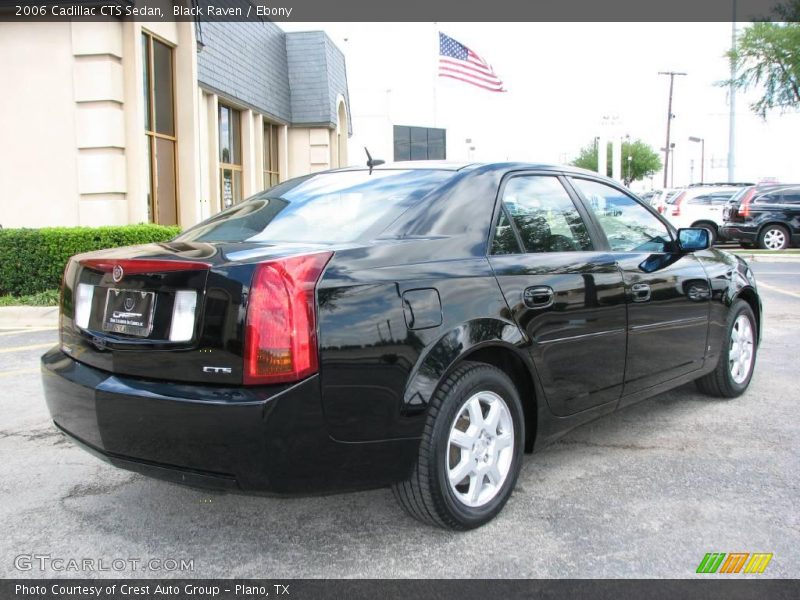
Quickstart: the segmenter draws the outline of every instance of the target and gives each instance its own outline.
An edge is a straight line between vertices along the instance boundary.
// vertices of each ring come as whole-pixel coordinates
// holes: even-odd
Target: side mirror
[[[703,228],[682,228],[678,230],[678,245],[681,252],[693,252],[703,250],[709,248],[710,244],[709,234],[707,230]]]

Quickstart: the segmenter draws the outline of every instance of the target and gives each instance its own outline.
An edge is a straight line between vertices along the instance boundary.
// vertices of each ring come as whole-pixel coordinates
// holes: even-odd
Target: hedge
[[[34,229],[0,229],[0,294],[19,296],[39,293],[59,287],[65,266],[69,258],[76,254],[107,248],[166,241],[176,236],[181,230],[177,227],[142,224],[140,225],[95,227],[61,227]]]

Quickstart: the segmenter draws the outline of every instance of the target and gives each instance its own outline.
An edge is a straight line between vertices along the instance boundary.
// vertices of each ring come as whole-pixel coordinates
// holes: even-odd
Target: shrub
[[[66,263],[71,256],[94,250],[155,242],[166,241],[176,236],[180,228],[143,224],[126,226],[86,227],[64,227],[33,229],[0,229],[0,294],[8,294],[16,296],[29,295],[59,288]]]
[[[60,289],[53,289],[31,295],[16,296],[8,295],[0,296],[0,307],[11,306],[57,306],[59,301]]]

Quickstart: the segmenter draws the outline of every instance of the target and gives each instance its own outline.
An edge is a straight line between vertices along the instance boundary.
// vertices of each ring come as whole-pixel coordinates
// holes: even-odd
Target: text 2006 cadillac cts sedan
[[[56,426],[81,445],[117,466],[192,485],[282,493],[309,493],[392,485],[400,503],[414,517],[443,527],[466,529],[486,523],[500,511],[514,488],[523,456],[574,427],[624,406],[695,379],[703,392],[729,398],[740,395],[750,383],[760,336],[762,310],[753,275],[743,259],[709,248],[705,230],[676,230],[618,184],[589,172],[534,164],[403,163],[371,169],[350,168],[290,180],[219,213],[169,242],[78,255],[69,262],[64,277],[60,344],[41,358],[47,403]]]

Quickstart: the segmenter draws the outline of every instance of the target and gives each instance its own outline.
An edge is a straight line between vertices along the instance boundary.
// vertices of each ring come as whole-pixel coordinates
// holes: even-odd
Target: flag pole
[[[433,86],[432,90],[433,108],[433,127],[438,128],[438,112],[437,95],[438,73],[439,55],[440,49],[439,34],[437,26],[437,22],[433,22],[433,29],[435,45],[435,58],[433,73]]]

